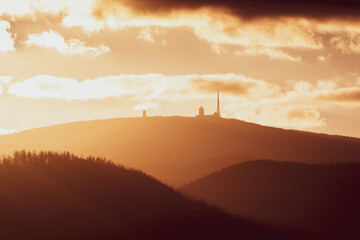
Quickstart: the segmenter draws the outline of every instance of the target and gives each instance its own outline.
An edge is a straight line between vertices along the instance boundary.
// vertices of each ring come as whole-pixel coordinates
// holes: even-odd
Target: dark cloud
[[[360,89],[357,88],[355,89],[341,90],[337,92],[333,93],[325,94],[320,96],[319,98],[322,100],[327,100],[341,102],[354,102],[359,103],[360,101]]]
[[[109,12],[113,12],[118,4],[126,5],[135,11],[144,14],[161,14],[179,10],[194,10],[206,7],[223,8],[242,18],[274,17],[285,16],[296,16],[321,19],[328,18],[356,18],[360,17],[360,1],[348,0],[329,0],[325,1],[321,0],[300,0],[296,1],[282,0],[196,0],[99,0],[99,4],[95,12],[96,16],[101,16]]]
[[[224,93],[237,96],[240,95],[246,95],[248,94],[250,89],[256,87],[256,84],[251,82],[229,81],[219,81],[203,79],[195,79],[191,81],[197,89],[201,91],[212,93],[216,92],[218,89],[223,93]]]

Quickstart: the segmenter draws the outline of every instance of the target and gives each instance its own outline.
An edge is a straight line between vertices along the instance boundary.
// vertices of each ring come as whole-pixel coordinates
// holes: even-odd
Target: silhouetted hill
[[[225,156],[209,158],[201,161],[195,161],[194,163],[190,163],[189,165],[182,168],[181,172],[183,179],[195,180],[198,178],[203,177],[216,171],[229,166],[248,161],[253,159],[253,158],[249,156],[233,155],[223,155]],[[189,183],[193,181],[190,181],[186,183]]]
[[[173,186],[180,186],[201,176],[196,176],[197,172],[204,173],[190,166],[199,164],[205,166],[204,161],[208,159],[221,158],[225,156],[251,156],[251,159],[276,159],[281,161],[314,162],[328,163],[333,162],[358,162],[360,158],[360,139],[272,128],[230,119],[202,119],[179,117],[153,117],[149,118],[129,118],[72,123],[31,130],[12,135],[0,136],[0,152],[9,154],[18,149],[69,151],[75,154],[101,156],[118,161],[122,164],[140,169]]]
[[[202,199],[226,210],[231,213],[241,215],[251,219],[268,223],[300,228],[318,232],[327,239],[360,239],[359,219],[360,213],[360,164],[356,163],[342,164],[307,164],[284,162],[262,161],[252,161],[229,167],[209,175],[181,188],[181,192],[198,199]]]
[[[68,153],[60,154],[49,152],[41,152],[37,154],[23,151],[15,153],[13,157],[5,157],[0,165],[0,239],[78,239],[97,239],[101,240],[112,239],[279,239],[272,232],[262,227],[228,215],[217,209],[203,203],[189,200],[153,178],[135,170],[130,170],[98,158],[78,158]]]

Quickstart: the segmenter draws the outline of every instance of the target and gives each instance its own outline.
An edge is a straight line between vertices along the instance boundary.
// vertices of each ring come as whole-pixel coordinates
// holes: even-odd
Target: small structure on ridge
[[[221,118],[220,105],[220,94],[218,89],[217,94],[217,110],[214,114],[210,115],[205,115],[205,111],[203,107],[201,106],[199,109],[199,114],[195,117],[200,118],[206,118],[210,117],[217,118]]]

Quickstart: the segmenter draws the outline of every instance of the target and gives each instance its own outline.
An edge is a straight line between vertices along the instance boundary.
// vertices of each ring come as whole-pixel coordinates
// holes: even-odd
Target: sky
[[[275,1],[255,0],[244,1],[228,0],[67,0],[0,0],[0,134],[68,122],[85,120],[141,116],[144,109],[150,116],[167,115],[195,116],[200,106],[204,107],[207,115],[216,111],[216,90],[221,89],[221,112],[223,116],[269,126],[351,136],[360,137],[360,45],[360,3],[347,0],[330,0],[325,3],[319,0],[289,1],[279,0]]]

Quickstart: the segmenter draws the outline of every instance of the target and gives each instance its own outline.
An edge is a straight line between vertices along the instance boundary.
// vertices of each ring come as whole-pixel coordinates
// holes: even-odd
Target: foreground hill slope
[[[138,171],[126,169],[101,159],[90,158],[86,159],[78,158],[69,154],[60,154],[49,152],[42,152],[38,154],[23,152],[16,152],[12,158],[5,158],[0,165],[0,239],[128,239],[278,239],[271,231],[265,230],[261,227],[237,218],[229,216],[217,209],[200,202],[191,201],[154,179]]]
[[[335,239],[359,239],[360,235],[359,225],[360,207],[360,164],[356,163],[342,164],[306,164],[285,162],[263,161],[252,161],[229,167],[209,175],[181,188],[181,192],[198,199],[203,199],[209,203],[214,204],[234,214],[239,214],[248,218],[269,223],[295,227],[310,230]]]
[[[250,159],[243,158],[242,160],[261,159],[276,159],[281,161],[318,162],[326,163],[333,162],[360,162],[360,139],[271,128],[232,119],[201,119],[181,117],[153,117],[151,118],[128,118],[72,123],[31,130],[11,135],[0,136],[0,153],[11,153],[17,149],[68,151],[82,155],[104,156],[109,159],[115,159],[125,165],[140,169],[173,186],[180,186],[197,178],[196,173],[207,173],[194,168],[195,173],[191,174],[192,166],[209,166],[203,161],[207,159],[222,158],[226,156],[251,156]],[[218,167],[225,167],[229,161],[223,166],[220,161]],[[207,169],[213,171],[219,169]],[[184,175],[185,170],[188,174]]]

